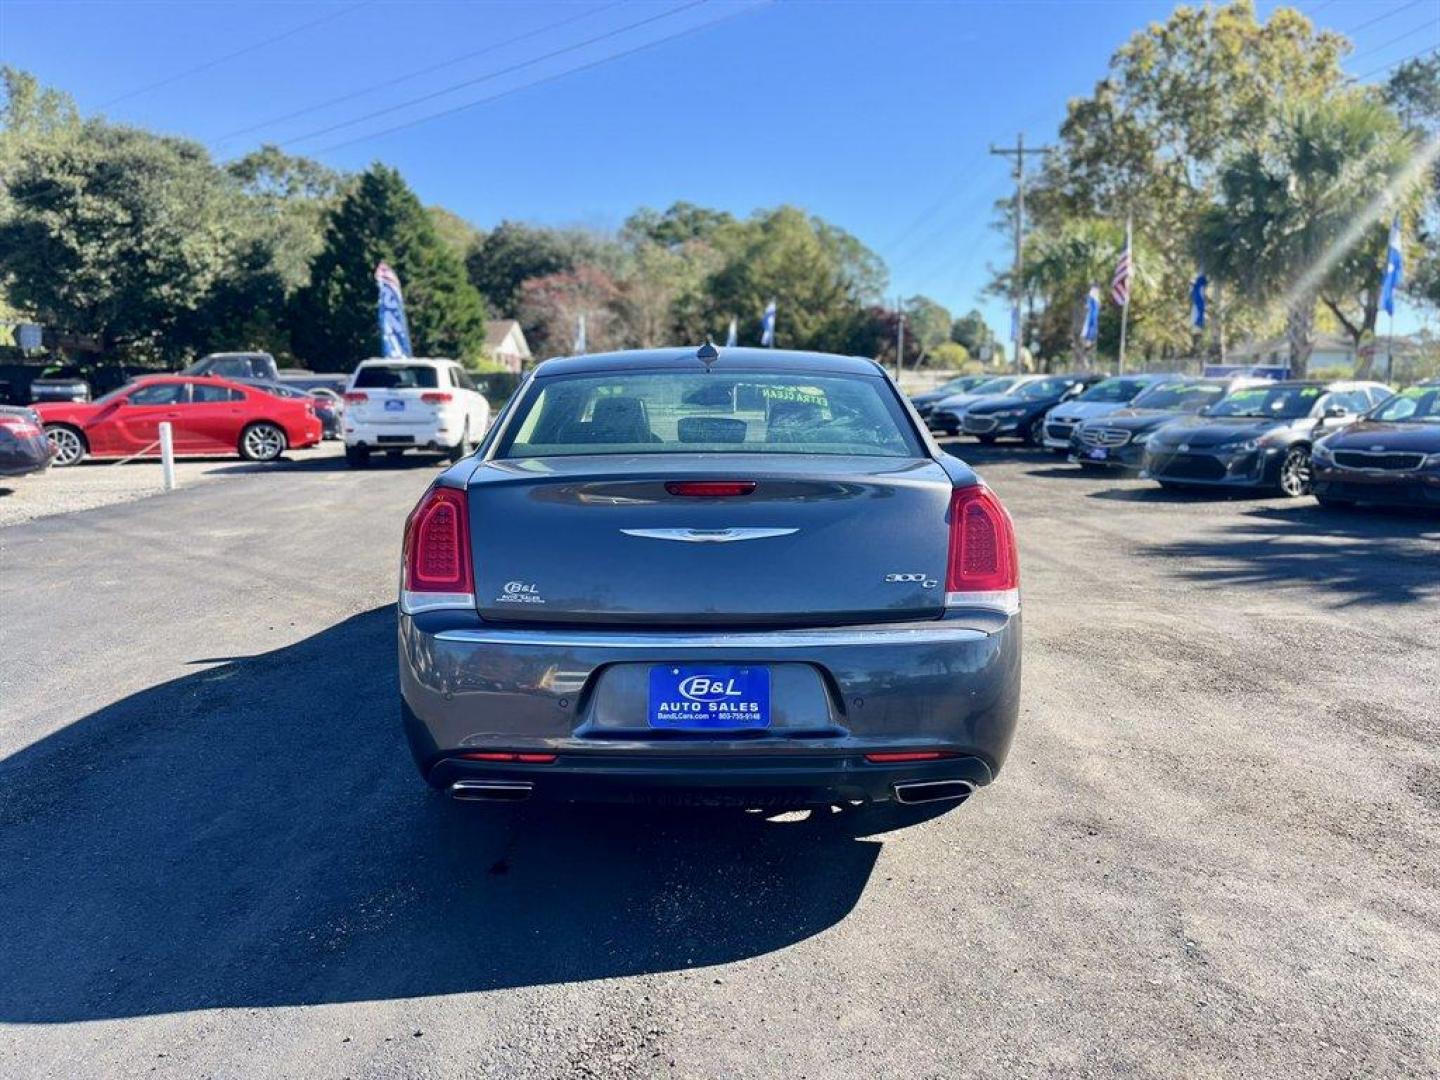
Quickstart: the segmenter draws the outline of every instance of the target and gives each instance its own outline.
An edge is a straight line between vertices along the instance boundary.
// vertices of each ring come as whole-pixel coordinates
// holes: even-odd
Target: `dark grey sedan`
[[[400,712],[424,779],[460,799],[669,800],[749,806],[896,800],[906,803],[961,799],[996,778],[1016,726],[1021,668],[1019,577],[1013,526],[1000,501],[964,463],[938,450],[881,367],[866,358],[705,346],[566,358],[542,363],[522,385],[478,452],[440,475],[406,521],[399,609]]]

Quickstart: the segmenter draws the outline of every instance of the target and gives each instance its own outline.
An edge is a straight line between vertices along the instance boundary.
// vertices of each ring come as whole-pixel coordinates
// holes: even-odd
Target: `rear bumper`
[[[0,444],[0,476],[16,477],[39,472],[47,468],[56,454],[45,436],[36,439],[14,440]]]
[[[928,623],[791,631],[645,632],[500,631],[467,614],[436,612],[399,617],[401,715],[419,771],[430,784],[446,788],[457,779],[524,779],[539,798],[622,800],[688,793],[702,799],[814,802],[890,799],[895,782],[958,778],[982,787],[997,775],[1009,751],[1018,715],[1021,657],[1021,616],[952,617]],[[771,727],[752,732],[700,733],[650,729],[647,723],[647,673],[654,664],[685,663],[770,665],[773,682]],[[459,754],[479,751],[555,754],[552,765],[461,761]],[[932,762],[871,764],[864,754],[899,750],[942,751],[948,756]]]
[[[344,441],[347,446],[374,449],[402,449],[406,448],[439,449],[454,447],[460,440],[463,430],[463,417],[453,418],[444,417],[381,423],[372,423],[352,419],[347,416],[344,421]]]

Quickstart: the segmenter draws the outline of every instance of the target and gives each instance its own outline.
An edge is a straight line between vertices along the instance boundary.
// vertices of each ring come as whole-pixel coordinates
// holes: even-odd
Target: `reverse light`
[[[343,396],[343,400],[348,403],[361,403],[369,401],[367,393],[360,391],[346,391]]]
[[[753,481],[677,481],[666,483],[665,488],[668,493],[674,496],[689,497],[737,497],[751,494],[756,490],[757,482]]]
[[[429,404],[440,404],[449,403],[453,398],[452,393],[441,391],[435,391],[422,393],[421,398],[422,402]]]
[[[475,603],[468,518],[468,501],[464,491],[436,486],[429,489],[407,520],[404,533],[401,608],[407,613],[446,608],[475,609]]]
[[[950,543],[946,582],[946,606],[991,608],[1012,614],[1019,610],[1019,566],[1013,524],[1006,510],[992,491],[981,484],[954,490],[950,504]]]

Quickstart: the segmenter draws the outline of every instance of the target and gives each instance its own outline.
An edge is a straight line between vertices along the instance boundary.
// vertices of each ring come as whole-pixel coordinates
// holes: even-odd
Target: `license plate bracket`
[[[666,664],[650,668],[647,720],[652,728],[678,730],[749,730],[769,727],[771,720],[770,689],[770,669],[762,666],[692,665]]]
[[[402,399],[387,399],[384,404],[385,411],[390,412],[400,412],[405,410],[405,401]]]

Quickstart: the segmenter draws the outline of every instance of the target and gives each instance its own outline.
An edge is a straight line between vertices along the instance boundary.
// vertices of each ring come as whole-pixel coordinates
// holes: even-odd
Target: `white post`
[[[162,469],[162,487],[165,492],[172,492],[175,488],[175,478],[172,427],[170,422],[166,421],[159,424],[159,435]]]

